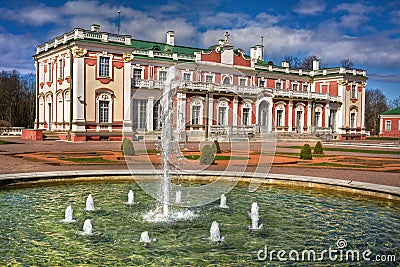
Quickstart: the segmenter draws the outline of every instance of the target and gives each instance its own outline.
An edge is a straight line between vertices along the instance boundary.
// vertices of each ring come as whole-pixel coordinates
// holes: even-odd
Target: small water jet
[[[87,197],[85,210],[88,211],[94,211],[95,209],[94,202],[91,194],[90,193],[88,197]]]
[[[180,204],[181,202],[181,191],[176,191],[176,195],[175,202],[176,204]]]
[[[133,205],[135,204],[134,199],[134,194],[132,190],[129,190],[128,195],[128,201],[124,204],[129,205]]]
[[[79,231],[75,233],[78,235],[86,236],[90,235],[94,235],[92,226],[91,221],[90,219],[86,219],[84,222],[83,227],[83,231]]]
[[[249,214],[249,216],[252,222],[252,224],[253,225],[249,226],[249,230],[262,230],[263,228],[263,224],[259,225],[259,207],[257,203],[258,202],[253,202],[251,207],[251,211]]]
[[[148,231],[145,231],[141,233],[140,240],[139,242],[142,243],[149,244],[147,243],[155,242],[156,240],[155,238],[153,239],[149,237]]]
[[[73,218],[73,210],[71,206],[70,204],[65,210],[65,218],[62,220],[60,221],[66,223],[75,222],[75,220]]]
[[[224,236],[222,236],[220,235],[219,224],[215,221],[213,221],[211,225],[210,232],[210,240],[214,242],[222,242],[224,240]]]
[[[223,194],[222,193],[220,200],[220,208],[229,208],[229,205],[228,207],[226,203],[227,201],[226,196]]]

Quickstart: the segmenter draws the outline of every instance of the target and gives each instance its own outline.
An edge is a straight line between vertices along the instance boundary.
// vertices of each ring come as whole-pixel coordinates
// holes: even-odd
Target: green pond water
[[[104,182],[102,183],[76,183],[7,190],[0,191],[0,266],[350,266],[398,266],[400,257],[400,206],[393,202],[346,195],[335,192],[327,192],[275,187],[261,187],[255,193],[248,192],[248,188],[238,186],[226,195],[229,209],[219,209],[219,200],[204,206],[190,209],[197,215],[189,220],[162,222],[148,222],[143,219],[143,215],[156,208],[158,203],[132,182]],[[264,230],[249,233],[247,228],[252,224],[248,215],[252,202],[257,202],[259,206],[260,223],[264,223]],[[207,239],[210,235],[210,226],[214,220],[220,224],[220,232],[226,239],[220,243],[214,243]],[[81,236],[76,234],[82,227],[86,218],[91,220],[95,234],[91,236]],[[67,224],[59,222],[64,218],[64,211],[69,204],[73,207],[76,222]],[[84,212],[86,198],[91,193],[98,211]],[[145,246],[138,242],[143,231],[148,231],[151,238],[158,240]],[[356,250],[360,252],[359,261],[346,260],[345,255],[347,250]],[[134,190],[136,204],[132,206],[125,206],[128,190]],[[301,258],[304,250],[312,250],[316,252],[316,261]],[[395,256],[397,261],[381,262],[374,261],[377,255]],[[322,250],[337,249],[336,258],[330,259],[326,253],[320,261]],[[279,261],[277,254],[280,249],[286,251],[282,258],[292,256],[286,261]],[[337,246],[338,239],[343,239],[348,245],[339,250]],[[368,258],[372,261],[365,261],[360,254],[369,249]],[[299,252],[299,261],[294,260],[296,255],[294,250]],[[271,260],[269,254],[272,249],[276,251]],[[268,255],[264,259],[266,248]]]

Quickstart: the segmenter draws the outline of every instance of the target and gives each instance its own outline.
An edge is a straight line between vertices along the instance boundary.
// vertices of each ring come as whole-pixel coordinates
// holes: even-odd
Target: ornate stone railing
[[[22,135],[22,130],[26,128],[22,127],[0,127],[0,135]]]
[[[297,98],[311,99],[322,100],[326,100],[334,102],[341,102],[341,97],[339,96],[332,96],[326,93],[320,93],[304,91],[283,90],[279,89],[273,89],[273,94],[278,97]]]

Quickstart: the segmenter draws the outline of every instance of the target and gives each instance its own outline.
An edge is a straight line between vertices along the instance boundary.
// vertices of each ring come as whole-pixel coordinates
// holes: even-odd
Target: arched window
[[[304,122],[304,106],[306,106],[302,103],[298,103],[296,106],[296,114],[295,121],[296,133],[301,133],[303,132]]]
[[[244,101],[242,105],[242,125],[251,125],[251,117],[252,111],[251,102],[249,101]]]
[[[357,109],[354,108],[350,110],[350,128],[356,128],[357,126]]]
[[[285,126],[285,108],[283,104],[278,104],[276,107],[276,127],[281,127]]]
[[[223,80],[223,84],[226,85],[231,85],[231,81],[229,77],[227,75]]]
[[[107,92],[102,92],[104,93],[100,93],[96,100],[97,108],[97,122],[100,123],[112,123],[112,97],[111,93]]]
[[[317,127],[322,127],[322,108],[321,106],[317,106],[316,108],[315,106],[314,115],[314,125]]]

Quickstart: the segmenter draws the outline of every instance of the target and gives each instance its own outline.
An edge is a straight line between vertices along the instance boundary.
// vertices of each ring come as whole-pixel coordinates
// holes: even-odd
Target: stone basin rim
[[[355,194],[359,194],[391,200],[400,201],[400,187],[347,180],[320,177],[283,174],[246,172],[238,174],[238,173],[226,171],[204,171],[200,172],[178,172],[183,175],[190,176],[190,181],[196,181],[195,177],[199,177],[198,181],[205,180],[200,178],[209,177],[236,177],[241,176],[241,182],[245,182],[252,178],[264,179],[263,185],[276,185],[297,186],[301,187],[327,189],[346,192]],[[157,170],[141,170],[86,170],[64,171],[39,172],[4,174],[0,175],[0,187],[8,187],[9,185],[22,184],[25,182],[40,181],[46,181],[51,182],[52,180],[84,177],[111,176],[148,176],[157,174],[162,172]],[[171,172],[171,174],[176,174],[176,172]]]

